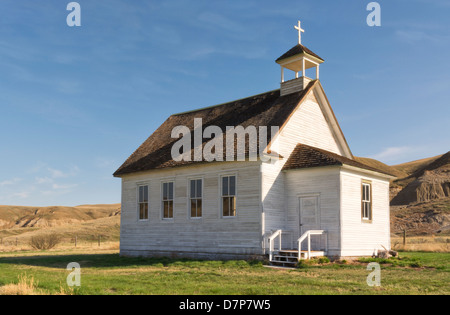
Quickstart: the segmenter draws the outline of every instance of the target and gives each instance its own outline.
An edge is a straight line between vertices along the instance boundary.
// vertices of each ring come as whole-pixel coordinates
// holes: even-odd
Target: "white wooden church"
[[[299,43],[275,61],[281,66],[281,85],[280,89],[219,105],[170,116],[124,163],[113,175],[122,179],[122,203],[120,253],[127,256],[158,256],[215,259],[242,259],[268,256],[271,261],[288,263],[315,256],[326,256],[334,258],[356,256],[371,256],[378,250],[390,248],[389,181],[392,175],[357,162],[354,158],[335,116],[319,79],[319,66],[325,61],[300,43],[303,30],[298,23]],[[194,130],[194,118],[201,118],[205,129],[210,124],[224,129],[228,126],[279,126],[279,132],[271,135],[264,153],[273,157],[268,161],[264,159],[237,161],[174,161],[170,150],[176,141],[171,135],[173,128],[182,125]],[[284,81],[287,70],[295,72],[295,79]],[[306,76],[306,69],[315,74],[315,79]]]

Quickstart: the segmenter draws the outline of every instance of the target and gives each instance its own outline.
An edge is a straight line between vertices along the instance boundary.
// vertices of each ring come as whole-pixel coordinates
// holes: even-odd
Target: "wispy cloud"
[[[231,48],[227,47],[222,43],[220,43],[216,46],[208,45],[192,47],[191,49],[186,49],[182,55],[177,55],[176,59],[189,61],[202,59],[214,55],[223,55],[242,58],[252,60],[265,58],[267,54],[267,48],[257,45],[249,47],[246,42],[241,44],[237,43]]]
[[[245,27],[240,23],[232,19],[219,14],[214,12],[204,12],[199,15],[198,20],[208,25],[209,28],[213,27],[217,29],[227,30],[228,34],[232,33],[233,35],[242,34]]]
[[[100,168],[105,168],[110,169],[117,166],[118,163],[117,162],[115,159],[111,159],[100,157],[96,159],[95,165]]]
[[[23,204],[34,205],[35,200],[40,200],[42,196],[49,197],[55,197],[60,196],[74,192],[79,186],[78,182],[80,169],[77,165],[72,165],[65,168],[60,168],[52,167],[47,164],[39,161],[35,166],[24,172],[24,178],[19,177],[1,181],[0,184],[0,203],[5,204]]]
[[[28,192],[17,192],[19,193],[15,193],[11,196],[14,198],[25,199],[29,197],[30,195],[30,193]]]
[[[72,177],[78,174],[79,170],[79,169],[77,166],[73,165],[67,171],[63,171],[49,167],[47,169],[49,173],[50,171],[50,176],[53,178],[63,178]]]
[[[35,180],[36,184],[49,184],[53,183],[54,180],[52,178],[46,177],[36,177]]]
[[[413,2],[418,2],[425,5],[430,6],[434,6],[448,8],[450,7],[450,2],[447,0],[416,0]],[[407,0],[407,4],[411,4],[412,1],[411,0]]]
[[[397,30],[394,35],[399,39],[410,44],[422,43],[425,42],[437,44],[447,44],[450,39],[450,36],[446,35],[443,35],[435,33],[427,32],[420,30]]]
[[[14,178],[9,180],[5,180],[1,182],[0,183],[0,187],[3,186],[9,186],[14,185],[22,181],[22,179],[20,178]]]
[[[52,187],[55,190],[72,190],[70,189],[74,188],[78,186],[78,184],[53,184]]]
[[[369,157],[374,159],[379,160],[387,164],[391,164],[402,163],[406,161],[410,161],[414,159],[416,155],[425,151],[426,153],[427,149],[423,147],[401,146],[395,147],[388,147],[384,149],[380,152],[370,156]]]

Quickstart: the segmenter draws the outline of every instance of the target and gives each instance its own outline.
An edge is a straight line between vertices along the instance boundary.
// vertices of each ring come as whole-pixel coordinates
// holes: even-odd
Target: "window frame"
[[[371,223],[373,219],[373,200],[372,185],[372,181],[364,180],[362,180],[361,187],[361,219],[363,223]],[[368,205],[368,210],[366,206],[366,205]],[[367,209],[367,213],[366,212]]]
[[[161,209],[161,219],[164,221],[171,221],[174,219],[175,213],[174,200],[175,202],[175,181],[173,180],[163,180],[165,181],[161,181],[160,201]],[[170,199],[164,199],[164,185],[166,184],[172,184],[172,198]],[[170,217],[165,217],[165,202],[171,202],[172,204],[172,216]]]
[[[220,217],[224,219],[232,219],[237,218],[238,214],[237,207],[237,174],[233,173],[234,174],[221,174],[219,177],[219,205]],[[224,198],[232,198],[230,197],[234,198],[234,215],[224,215],[224,211],[223,202]],[[228,194],[226,195],[223,194],[223,179],[225,178],[230,178],[234,176],[234,195],[231,195],[229,190],[230,188],[230,183],[229,179],[228,180]]]
[[[150,197],[149,199],[150,191],[150,185],[147,183],[138,183],[137,186],[137,214],[137,220],[140,222],[145,222],[149,221],[150,215]],[[147,199],[146,202],[144,197],[142,201],[141,200],[141,188],[147,188]],[[146,204],[147,205],[146,210],[146,216],[143,217],[145,218],[141,218],[141,205],[145,205]]]
[[[187,187],[188,193],[187,198],[188,214],[188,218],[194,220],[200,220],[203,218],[204,210],[204,201],[203,203],[204,195],[204,179],[201,177],[196,177],[192,178],[189,178]],[[193,181],[200,181],[201,183],[201,196],[199,197],[192,198],[191,195],[191,182]],[[192,216],[192,200],[197,200],[195,201],[201,200],[201,214],[199,217],[198,214],[198,205],[196,201],[196,214],[197,216]],[[196,190],[197,190],[197,183],[196,185]],[[197,191],[196,191],[196,195],[197,195]]]

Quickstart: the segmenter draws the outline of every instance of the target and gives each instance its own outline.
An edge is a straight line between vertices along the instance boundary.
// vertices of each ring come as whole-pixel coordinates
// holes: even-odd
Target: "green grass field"
[[[212,295],[267,295],[330,294],[450,294],[449,253],[424,253],[414,252],[400,253],[400,259],[374,260],[381,264],[381,287],[369,287],[365,281],[370,272],[366,270],[367,265],[373,259],[361,259],[355,262],[315,263],[304,263],[296,270],[283,270],[264,267],[260,261],[207,261],[146,258],[131,258],[121,257],[116,253],[79,253],[53,252],[50,254],[37,252],[27,253],[27,257],[16,253],[0,253],[0,293],[9,294],[21,293],[30,294],[93,294],[97,295],[114,294],[151,294],[176,295],[180,294],[195,295],[199,294]],[[81,267],[81,287],[70,290],[65,282],[70,272],[65,268],[69,262],[78,262]],[[28,284],[28,291],[19,292],[18,286]]]

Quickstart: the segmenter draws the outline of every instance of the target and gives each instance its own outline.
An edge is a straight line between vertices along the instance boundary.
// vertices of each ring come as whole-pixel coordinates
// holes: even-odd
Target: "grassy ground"
[[[264,267],[260,261],[204,261],[190,260],[135,258],[119,257],[117,250],[105,249],[81,253],[64,251],[40,252],[29,252],[26,257],[20,253],[0,253],[0,293],[9,294],[21,293],[26,294],[165,294],[174,295],[181,294],[232,295],[331,294],[450,294],[450,263],[450,253],[425,253],[413,252],[401,253],[400,259],[375,260],[381,264],[381,287],[368,287],[366,280],[370,272],[366,270],[367,265],[373,259],[361,259],[355,262],[318,263],[305,263],[297,270],[283,270]],[[73,290],[67,287],[66,279],[70,272],[65,269],[70,262],[78,262],[81,267],[81,287]]]

